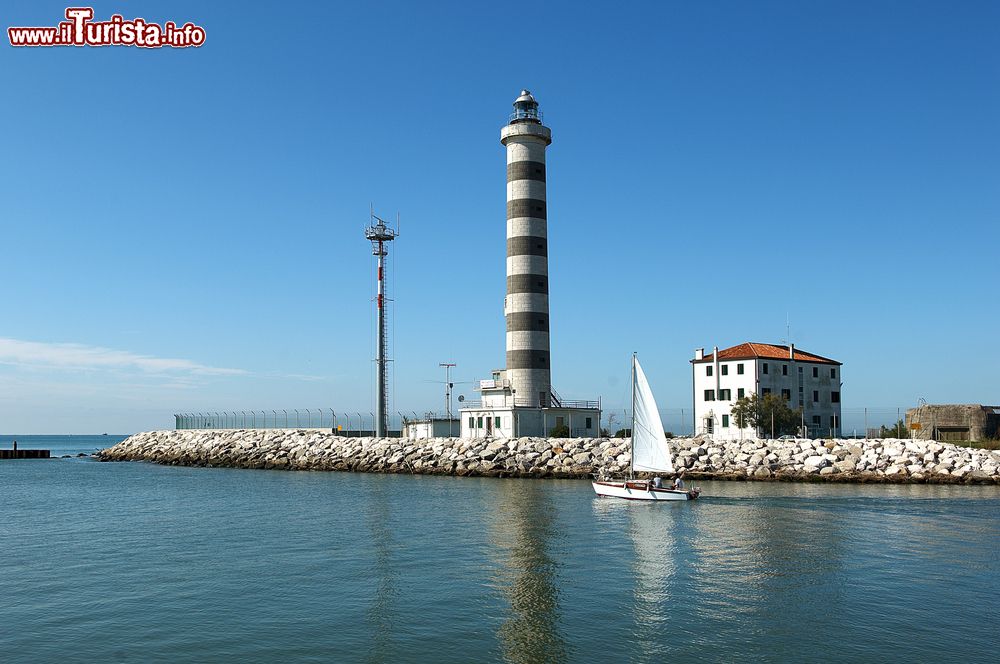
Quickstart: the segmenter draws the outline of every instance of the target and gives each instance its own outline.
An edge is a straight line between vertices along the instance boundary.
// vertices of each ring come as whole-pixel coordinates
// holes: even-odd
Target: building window
[[[814,390],[813,393],[813,403],[818,403],[819,401],[819,391]]]
[[[592,418],[588,417],[586,419],[586,427],[588,430],[591,429],[592,425]]]
[[[833,380],[834,379],[837,377],[836,372],[836,368],[831,368],[830,371],[830,376]]]
[[[763,369],[762,373],[764,374],[768,374],[770,372],[768,371],[769,367],[768,363],[763,363],[762,368]]]
[[[791,399],[791,393],[790,389],[782,389],[781,393],[782,397],[783,398],[790,401]]]
[[[722,415],[722,425],[725,429],[729,427],[729,422],[730,416],[728,415]]]
[[[830,417],[830,426],[835,429],[837,428],[837,419],[836,415],[834,415]]]
[[[713,366],[709,365],[707,366],[706,367],[706,376],[712,376],[713,374]]]
[[[738,388],[738,399],[743,399],[745,396],[745,389],[743,388]]]
[[[832,391],[831,394],[831,402],[834,403],[840,403],[840,392],[838,391]]]
[[[482,428],[483,424],[483,417],[481,416],[480,415],[477,419],[477,428]]]
[[[766,395],[771,394],[771,388],[762,388],[762,395]]]
[[[782,375],[787,376],[788,374],[788,366],[785,364],[783,364],[782,367]]]
[[[727,401],[731,400],[731,389],[719,389],[719,401]]]
[[[740,375],[744,374],[744,364],[742,363],[738,363],[737,366],[737,374]]]
[[[708,434],[712,434],[714,431],[714,423],[712,419],[710,418],[706,418],[705,423],[706,421],[706,430]]]
[[[498,416],[494,418],[494,423],[495,427],[499,428],[501,425],[501,418]]]
[[[817,415],[813,415],[812,420],[813,424],[819,426],[821,425],[821,416]]]
[[[721,375],[728,375],[728,365],[722,365],[721,368]]]
[[[474,417],[469,417],[469,428],[474,430],[475,426],[475,421]]]
[[[704,401],[715,401],[715,393],[713,389],[709,389],[704,391]]]
[[[818,367],[813,367],[812,370],[812,374],[814,378],[818,378]]]

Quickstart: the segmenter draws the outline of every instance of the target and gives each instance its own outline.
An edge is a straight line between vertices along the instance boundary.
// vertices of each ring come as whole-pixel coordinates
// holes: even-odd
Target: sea
[[[61,459],[0,461],[0,662],[654,662],[996,662],[1000,654],[1000,487],[702,482],[701,501],[651,504],[596,498],[587,481],[471,478],[171,467],[144,463],[100,463],[85,455],[124,436],[16,437],[21,448],[46,447]],[[13,436],[0,436],[0,446],[9,446]]]

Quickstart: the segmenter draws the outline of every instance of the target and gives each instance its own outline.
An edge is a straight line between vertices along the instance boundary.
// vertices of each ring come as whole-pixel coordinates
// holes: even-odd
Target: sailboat
[[[655,400],[647,380],[635,354],[632,356],[632,427],[630,472],[628,478],[621,480],[594,480],[592,484],[595,492],[600,496],[639,500],[663,501],[668,500],[694,500],[700,495],[698,487],[688,491],[654,486],[653,481],[635,479],[635,471],[670,474],[674,472],[670,452]]]

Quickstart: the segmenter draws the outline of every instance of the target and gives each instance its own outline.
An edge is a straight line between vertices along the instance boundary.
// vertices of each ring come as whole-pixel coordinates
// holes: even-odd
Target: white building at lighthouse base
[[[554,431],[566,427],[567,437],[596,437],[600,435],[601,401],[569,401],[560,399],[554,394],[550,396],[551,405],[546,407],[537,406],[537,399],[533,402],[517,399],[504,370],[494,370],[492,379],[480,381],[479,390],[482,396],[481,402],[464,402],[460,412],[462,438],[496,438],[547,437]]]

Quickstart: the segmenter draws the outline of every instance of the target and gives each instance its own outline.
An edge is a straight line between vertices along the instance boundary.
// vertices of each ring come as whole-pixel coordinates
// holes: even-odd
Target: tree
[[[736,400],[731,410],[731,414],[737,426],[742,427],[749,426],[760,432],[771,433],[773,424],[773,432],[775,436],[785,434],[795,434],[801,426],[801,411],[792,409],[786,400],[772,394],[766,394],[761,397],[756,392],[747,397]]]
[[[887,427],[883,425],[880,428],[880,437],[885,438],[895,438],[902,439],[910,437],[909,431],[903,420],[899,420],[891,427]]]
[[[607,422],[607,431],[614,431],[615,429],[614,425],[617,418],[617,414],[613,412],[608,415]]]
[[[554,438],[566,438],[570,437],[570,432],[568,426],[565,424],[560,424],[552,428],[549,432],[549,437]]]

